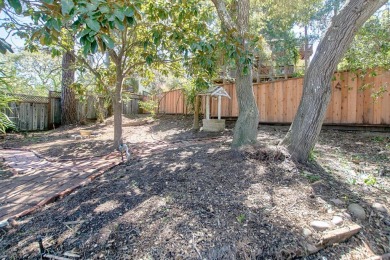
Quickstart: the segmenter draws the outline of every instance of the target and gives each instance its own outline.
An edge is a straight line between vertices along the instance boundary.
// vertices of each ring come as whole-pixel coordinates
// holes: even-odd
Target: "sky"
[[[8,43],[12,45],[12,47],[14,50],[15,52],[18,48],[19,49],[23,48],[24,44],[24,40],[15,35],[10,35],[8,36],[8,34],[5,30],[4,28],[0,28],[0,38],[6,38],[7,36],[9,37],[6,40]],[[0,23],[1,23],[5,22],[2,20],[5,19],[5,14],[0,12]],[[28,21],[26,22],[32,21],[28,18],[24,18],[22,19]]]

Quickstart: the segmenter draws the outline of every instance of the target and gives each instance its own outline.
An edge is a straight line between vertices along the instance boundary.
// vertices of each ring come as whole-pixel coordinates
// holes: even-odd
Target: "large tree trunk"
[[[75,97],[75,93],[71,86],[74,82],[75,76],[75,59],[73,53],[73,49],[72,51],[68,51],[64,53],[62,60],[62,83],[61,106],[61,124],[64,125],[74,124],[77,123],[77,106]]]
[[[232,146],[237,147],[248,144],[252,144],[256,142],[257,138],[257,131],[259,119],[258,111],[253,91],[253,85],[252,64],[242,65],[237,58],[236,63],[237,70],[236,77],[236,91],[239,110],[239,114],[234,131]],[[241,44],[245,52],[248,51],[248,43],[244,36],[248,33],[249,29],[250,0],[242,0],[237,2],[237,24],[239,35],[242,40]],[[247,66],[247,73],[245,73],[244,67]]]
[[[238,102],[239,110],[239,114],[234,131],[232,146],[234,147],[238,147],[242,145],[255,143],[257,139],[257,131],[259,120],[259,115],[253,91],[252,80],[251,68],[249,69],[249,73],[246,75],[242,74],[243,66],[237,63],[236,83],[235,81],[236,89],[236,93]]]
[[[236,90],[239,109],[239,113],[234,132],[232,147],[238,147],[247,144],[251,144],[256,142],[257,136],[258,119],[259,117],[258,111],[254,96],[252,82],[253,84],[252,69],[251,64],[243,65],[237,58],[236,63]],[[246,53],[248,50],[246,35],[249,29],[250,0],[245,0],[237,1],[237,18],[235,23],[232,19],[233,15],[229,14],[226,8],[224,0],[212,0],[217,10],[218,14],[223,26],[227,30],[230,37],[238,37],[242,39],[240,48],[242,53]],[[247,73],[244,72],[244,67],[247,66]]]
[[[120,65],[117,65],[116,70],[116,81],[115,92],[113,101],[114,117],[114,147],[117,148],[121,145],[123,144],[122,131],[122,92],[123,78],[123,74]]]
[[[330,26],[321,40],[314,57],[305,74],[303,94],[297,113],[291,126],[287,134],[282,142],[288,149],[292,157],[299,162],[306,162],[310,153],[314,147],[322,126],[330,99],[331,95],[331,79],[339,61],[352,41],[357,31],[370,16],[384,4],[388,1],[386,0],[355,0],[347,2],[339,14],[334,17]]]

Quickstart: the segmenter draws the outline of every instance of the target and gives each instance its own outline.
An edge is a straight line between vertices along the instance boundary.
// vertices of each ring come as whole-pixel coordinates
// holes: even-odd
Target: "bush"
[[[150,99],[151,100],[143,101],[139,101],[139,104],[140,108],[149,113],[154,117],[156,114],[156,110],[158,107],[158,102],[159,101]]]

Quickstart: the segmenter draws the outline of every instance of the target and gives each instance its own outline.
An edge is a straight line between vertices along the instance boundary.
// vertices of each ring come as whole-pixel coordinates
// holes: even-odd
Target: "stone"
[[[341,215],[341,216],[346,218],[350,220],[352,219],[351,215],[348,213],[347,212],[343,212]]]
[[[310,224],[311,227],[318,231],[323,231],[331,227],[330,224],[324,221],[312,221]]]
[[[383,204],[377,203],[373,203],[372,206],[375,210],[385,213],[387,213],[387,209],[386,208]]]
[[[331,199],[330,201],[334,204],[338,206],[342,205],[345,203],[343,201],[337,198],[335,199]]]
[[[306,228],[304,228],[303,231],[303,235],[306,237],[308,237],[312,235],[312,231],[310,229]]]
[[[5,221],[0,221],[0,228],[5,227],[7,227],[9,224],[8,220],[3,220]]]
[[[361,220],[365,220],[366,218],[366,214],[364,208],[359,205],[360,204],[353,203],[348,206],[348,211],[352,213],[355,217]]]
[[[340,225],[344,222],[343,221],[342,217],[338,216],[334,216],[331,222],[332,222],[333,225],[338,226],[336,225]]]
[[[306,250],[309,256],[310,255],[316,253],[320,250],[322,249],[320,247],[316,247],[316,246],[309,243],[307,243],[306,246]]]

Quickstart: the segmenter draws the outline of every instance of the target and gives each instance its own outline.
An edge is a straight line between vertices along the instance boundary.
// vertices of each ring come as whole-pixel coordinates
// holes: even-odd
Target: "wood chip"
[[[72,260],[69,258],[67,258],[53,255],[49,254],[45,254],[44,253],[43,258],[49,259],[62,260]]]
[[[64,225],[72,225],[81,224],[85,222],[85,220],[81,220],[79,221],[75,221],[63,222]]]
[[[81,256],[70,251],[68,251],[64,253],[65,256],[70,257],[77,258],[81,258]]]

